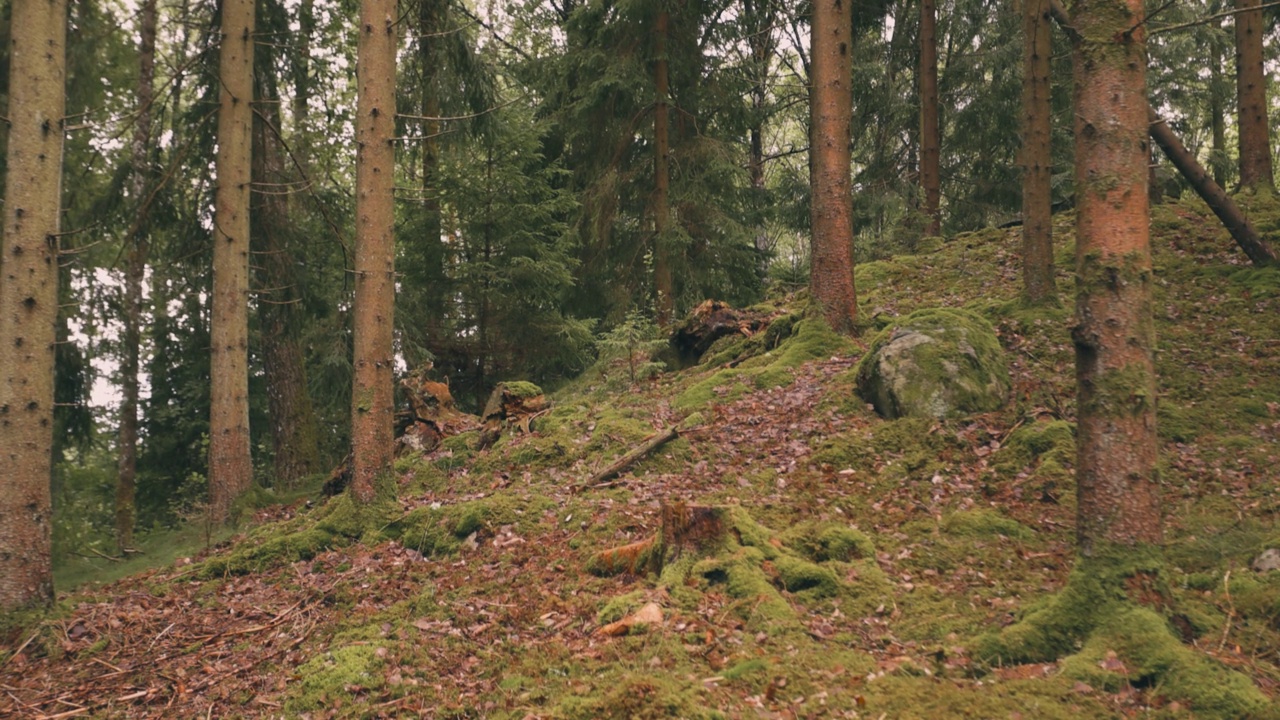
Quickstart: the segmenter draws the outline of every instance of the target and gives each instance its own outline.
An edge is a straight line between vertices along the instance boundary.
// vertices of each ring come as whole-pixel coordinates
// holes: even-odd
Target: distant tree
[[[151,183],[151,144],[154,92],[153,88],[156,44],[156,0],[144,0],[138,11],[139,31],[139,69],[135,97],[136,113],[130,147],[131,176],[129,189],[130,199],[136,206],[130,237],[126,238],[127,256],[123,297],[123,355],[121,363],[121,398],[118,440],[117,484],[115,502],[116,539],[121,554],[132,545],[136,513],[135,503],[138,450],[139,381],[143,303],[142,291],[149,248],[148,221],[150,210],[147,194]]]
[[[853,273],[850,162],[849,144],[851,115],[850,66],[852,16],[850,3],[843,0],[816,0],[813,4],[811,55],[811,146],[812,218],[811,285],[813,297],[821,306],[828,323],[839,333],[854,332],[857,312]]]
[[[1161,538],[1160,500],[1156,468],[1157,446],[1155,413],[1156,379],[1153,361],[1154,337],[1147,183],[1149,155],[1142,0],[1076,0],[1070,20],[1078,37],[1074,45],[1075,88],[1077,287],[1076,325],[1073,332],[1077,361],[1078,462],[1076,467],[1080,553],[1086,557],[1107,553],[1108,549],[1155,545]]]
[[[394,265],[394,180],[395,74],[397,19],[395,0],[362,0],[359,19],[357,56],[356,177],[356,243],[354,273],[355,295],[352,319],[354,325],[352,424],[353,473],[350,490],[360,503],[374,500],[377,477],[389,471],[394,448],[393,417],[393,341],[395,288]]]
[[[1273,189],[1274,181],[1263,47],[1265,25],[1260,0],[1236,0],[1236,9],[1242,11],[1235,14],[1238,124],[1240,159],[1240,180],[1243,187],[1253,189],[1262,188]]]
[[[211,337],[211,398],[209,452],[210,513],[213,523],[226,522],[233,502],[252,482],[249,425],[248,357],[248,314],[250,231],[251,157],[255,0],[223,0],[220,44],[217,173],[215,197]]]
[[[941,135],[939,119],[937,23],[936,0],[920,0],[918,87],[920,108],[920,156],[919,179],[924,202],[923,212],[926,217],[925,235],[935,236],[941,233],[940,208],[941,174]]]
[[[54,401],[54,380],[59,274],[60,201],[64,136],[67,7],[65,0],[12,0],[12,33],[9,44],[8,135],[3,236],[0,246],[0,549],[0,610],[50,604],[54,598],[51,562],[51,483]]]
[[[1056,299],[1051,213],[1052,199],[1052,113],[1050,89],[1050,61],[1052,55],[1049,0],[1023,0],[1024,63],[1023,94],[1023,122],[1021,162],[1023,168],[1022,189],[1022,252],[1024,295],[1031,303]]]
[[[656,319],[660,326],[668,326],[674,311],[674,284],[671,267],[669,230],[670,220],[669,196],[670,192],[670,135],[668,97],[670,92],[669,65],[667,45],[671,16],[665,7],[660,7],[656,15],[654,30],[654,84],[655,92],[653,125],[654,131],[654,185],[652,203],[653,227],[653,255]],[[658,0],[660,5],[666,0]]]

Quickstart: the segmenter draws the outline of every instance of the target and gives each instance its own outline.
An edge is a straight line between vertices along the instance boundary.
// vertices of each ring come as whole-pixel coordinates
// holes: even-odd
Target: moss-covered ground
[[[1263,548],[1280,546],[1280,271],[1251,269],[1204,207],[1190,201],[1152,209],[1167,541],[1155,556],[1129,563],[1160,578],[1159,603],[1127,605],[1085,580],[1074,580],[1074,368],[1070,335],[1072,237],[1069,214],[1055,218],[1061,306],[1020,305],[1016,230],[963,234],[924,254],[892,257],[857,269],[865,336],[920,308],[957,306],[980,314],[994,325],[1011,363],[1012,400],[1000,411],[949,420],[881,420],[853,392],[862,345],[826,332],[800,297],[776,301],[783,312],[766,333],[719,341],[701,364],[621,389],[609,373],[590,373],[551,397],[552,409],[481,452],[473,433],[451,438],[430,456],[402,458],[396,465],[397,500],[371,513],[354,513],[338,499],[260,526],[230,542],[116,582],[64,594],[56,614],[13,621],[0,639],[0,715],[33,717],[77,710],[89,717],[788,718],[1171,718],[1273,717],[1280,675],[1280,572],[1256,573],[1247,566]],[[585,569],[594,553],[653,536],[663,503],[672,500],[732,506],[736,534],[715,553],[687,559],[660,575],[595,576]],[[583,481],[655,432],[676,425],[682,434],[605,487],[581,490]],[[595,632],[652,601],[663,609],[663,622],[610,638]]]

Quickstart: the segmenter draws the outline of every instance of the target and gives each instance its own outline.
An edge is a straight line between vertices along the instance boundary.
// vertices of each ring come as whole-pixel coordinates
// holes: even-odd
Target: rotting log
[[[599,576],[651,573],[660,574],[665,566],[688,552],[704,554],[722,546],[728,537],[732,523],[729,517],[730,507],[721,505],[698,505],[676,502],[661,504],[661,527],[654,536],[638,542],[597,552],[588,562],[588,571]]]
[[[597,472],[584,484],[578,489],[587,489],[601,484],[618,475],[668,442],[679,436],[679,429],[674,426],[666,430],[648,437],[643,443],[633,449],[605,468]]]
[[[400,385],[408,400],[410,410],[397,416],[397,453],[407,450],[430,452],[436,449],[444,439],[475,428],[479,424],[476,417],[457,410],[448,385],[426,379],[421,371],[401,380]]]
[[[683,363],[695,363],[719,338],[738,334],[749,337],[767,327],[777,314],[734,308],[723,301],[707,300],[697,306],[671,335],[670,344],[678,353]]]

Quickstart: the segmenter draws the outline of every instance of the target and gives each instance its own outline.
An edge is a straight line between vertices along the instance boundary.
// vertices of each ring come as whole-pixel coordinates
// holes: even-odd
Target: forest
[[[863,718],[1280,718],[1280,204],[1273,171],[1280,101],[1280,3],[1263,0],[808,0],[218,0],[0,0],[0,195],[0,715],[16,717]]]

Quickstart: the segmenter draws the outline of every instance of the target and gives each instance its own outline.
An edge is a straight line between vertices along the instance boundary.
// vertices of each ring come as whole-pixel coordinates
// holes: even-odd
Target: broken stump
[[[661,504],[661,527],[653,537],[631,544],[598,552],[588,561],[588,570],[593,574],[604,576],[623,574],[661,573],[663,568],[688,552],[697,555],[714,553],[729,540],[732,522],[729,516],[732,506],[716,505],[694,505],[681,502]]]
[[[491,446],[499,439],[504,428],[514,424],[529,432],[532,419],[547,409],[548,403],[540,387],[532,383],[520,381],[499,383],[494,389],[487,402],[481,417],[484,426],[478,441],[478,449],[485,449]]]

